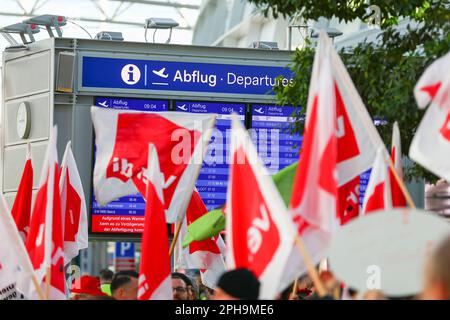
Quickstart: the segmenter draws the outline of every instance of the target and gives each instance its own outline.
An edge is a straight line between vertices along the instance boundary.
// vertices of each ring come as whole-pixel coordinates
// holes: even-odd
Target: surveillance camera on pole
[[[45,26],[50,37],[54,37],[53,31],[52,30],[52,26],[56,30],[58,37],[62,37],[62,31],[60,27],[66,25],[67,21],[65,17],[63,16],[53,15],[45,14],[47,15],[42,15],[31,18],[24,21],[24,23],[31,24],[40,25]]]
[[[33,35],[34,34],[38,33],[40,31],[36,24],[17,23],[12,25],[11,25],[1,28],[0,31],[8,41],[12,45],[17,45],[17,41],[13,41],[16,43],[12,43],[10,39],[13,37],[9,37],[5,36],[6,34],[15,33],[20,34],[20,36],[24,45],[27,44],[31,43],[35,41],[35,39]],[[25,36],[25,34],[27,34],[30,40],[28,42]]]

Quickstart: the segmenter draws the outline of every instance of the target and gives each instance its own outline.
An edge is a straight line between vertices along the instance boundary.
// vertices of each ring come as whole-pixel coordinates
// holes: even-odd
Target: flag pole
[[[404,195],[409,207],[413,209],[417,208],[416,207],[405,185],[403,181],[398,174],[395,168],[391,158],[388,155],[387,157],[387,161],[390,168],[401,190]]]
[[[44,293],[43,294],[42,289],[38,282],[35,274],[32,274],[31,278],[34,286],[38,295],[40,301],[41,300],[45,300]]]
[[[173,240],[172,241],[169,251],[169,257],[171,257],[173,253],[175,246],[179,237],[180,232],[181,228],[182,225],[184,220],[184,215],[183,218],[181,222],[179,222],[176,228],[176,229]]]
[[[316,288],[319,295],[321,297],[325,296],[327,293],[325,288],[322,282],[319,277],[318,273],[315,267],[307,250],[304,245],[303,241],[301,239],[298,234],[295,237],[295,244],[304,260],[308,271],[308,273],[312,280],[315,287]]]
[[[292,289],[291,296],[293,296],[297,293],[298,281],[298,277],[296,277],[296,278],[293,285]]]
[[[46,287],[45,296],[45,300],[49,300],[50,295],[50,291],[51,275],[51,267],[47,267],[46,270]]]

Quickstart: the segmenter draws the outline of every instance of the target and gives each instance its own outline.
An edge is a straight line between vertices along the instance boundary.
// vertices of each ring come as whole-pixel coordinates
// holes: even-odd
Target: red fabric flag
[[[21,179],[11,212],[17,227],[22,238],[25,242],[29,229],[31,212],[32,200],[33,178],[33,169],[30,151],[30,146],[28,145],[27,159],[24,168]]]
[[[304,137],[290,205],[299,233],[314,263],[318,263],[325,258],[331,236],[338,227],[359,215],[359,176],[371,167],[378,148],[384,145],[344,65],[326,33],[322,31],[319,36],[319,42],[315,56],[309,90]],[[298,276],[306,272],[306,265],[294,247],[289,262],[290,267],[286,270],[281,285],[286,286]]]
[[[139,279],[138,300],[172,300],[171,272],[169,256],[168,233],[166,224],[164,210],[165,212],[163,191],[164,175],[160,170],[158,156],[156,149],[152,144],[149,148],[148,170],[147,179],[148,180],[146,209],[145,214],[145,223],[142,242],[141,260],[139,274]]]
[[[167,223],[179,222],[185,213],[201,167],[207,144],[211,135],[216,115],[211,114],[197,115],[175,112],[140,112],[125,110],[114,110],[92,107],[91,111],[96,137],[96,161],[94,171],[94,189],[97,201],[103,205],[119,197],[133,194],[139,191],[145,198],[146,182],[142,174],[147,165],[149,143],[155,145],[159,156],[159,160],[165,179],[163,185]]]
[[[273,299],[280,290],[278,286],[294,240],[295,229],[292,220],[277,189],[267,170],[260,160],[250,137],[235,115],[233,115],[231,148],[230,155],[230,171],[228,187],[226,212],[227,256],[227,265],[229,269],[240,268],[246,268],[252,271],[261,283],[260,294],[260,299]]]
[[[57,130],[54,126],[49,140],[47,151],[42,170],[39,187],[36,197],[31,218],[30,228],[28,236],[26,240],[26,247],[38,279],[44,291],[45,291],[46,268],[50,268],[51,276],[49,299],[65,299],[64,251],[63,250],[63,230],[59,188],[58,186],[59,176],[56,142],[57,136]],[[33,287],[28,284],[28,287],[22,287],[21,291],[27,298],[31,299],[35,297],[35,293]]]
[[[222,255],[224,251],[220,249],[224,247],[223,241],[220,235],[201,241],[192,241],[187,248],[182,249],[182,241],[178,241],[176,249],[177,254],[176,261],[176,269],[198,269],[202,270],[201,273],[202,283],[208,287],[215,289],[217,281],[220,276],[226,269],[224,259]],[[200,195],[197,190],[194,190],[186,213],[186,217],[181,228],[179,238],[184,239],[188,226],[193,222],[208,212],[208,211]]]
[[[59,183],[59,187],[61,195],[61,207],[63,216],[64,236],[64,248],[65,264],[68,264],[75,257],[79,254],[79,251],[88,247],[88,230],[86,202],[80,176],[77,167],[71,148],[71,142],[69,141],[66,147],[61,166],[61,175]]]
[[[391,159],[394,165],[397,174],[402,180],[403,178],[402,151],[401,147],[400,132],[397,121],[395,122],[393,128],[392,140],[391,151]],[[389,178],[391,189],[392,199],[392,203],[393,207],[406,207],[406,199],[400,187],[391,170],[389,170]]]
[[[388,166],[386,160],[386,151],[384,148],[380,148],[375,159],[366,191],[364,198],[363,211],[364,214],[379,210],[384,210],[392,208],[392,204],[390,182],[388,172]]]

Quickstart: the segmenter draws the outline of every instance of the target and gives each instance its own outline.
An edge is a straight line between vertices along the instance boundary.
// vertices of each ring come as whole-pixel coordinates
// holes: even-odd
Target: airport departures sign
[[[289,86],[293,81],[293,71],[286,67],[272,66],[238,65],[211,63],[201,63],[128,59],[82,56],[82,79],[81,84],[83,88],[109,88],[175,91],[184,92],[206,92],[258,95],[274,95],[273,87],[277,85]]]

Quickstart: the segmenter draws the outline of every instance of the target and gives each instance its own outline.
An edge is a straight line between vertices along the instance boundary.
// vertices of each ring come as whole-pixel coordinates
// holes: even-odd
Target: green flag
[[[225,229],[225,218],[221,208],[211,211],[199,218],[188,226],[186,235],[182,244],[184,248],[194,241],[201,241],[215,236]],[[284,203],[288,206],[290,201],[295,174],[299,162],[296,162],[283,169],[272,176],[274,182],[283,199]]]

